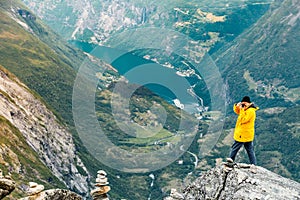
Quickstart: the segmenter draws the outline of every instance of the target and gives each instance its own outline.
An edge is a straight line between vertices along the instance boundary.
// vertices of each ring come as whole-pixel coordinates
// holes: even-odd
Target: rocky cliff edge
[[[205,173],[182,191],[182,193],[178,192],[174,189],[171,192],[171,196],[164,199],[167,200],[176,200],[180,199],[191,200],[199,199],[204,200],[210,199],[237,200],[289,200],[300,200],[300,183],[288,179],[278,175],[262,167],[255,166],[255,170],[249,165],[240,163],[235,165],[233,169],[229,170],[225,166],[224,164],[217,166]]]

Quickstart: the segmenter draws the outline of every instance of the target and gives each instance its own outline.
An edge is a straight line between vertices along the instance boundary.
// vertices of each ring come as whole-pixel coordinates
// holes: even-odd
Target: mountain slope
[[[0,119],[1,130],[0,131],[1,138],[0,145],[0,167],[5,174],[11,174],[11,176],[16,183],[17,187],[10,196],[10,199],[14,199],[16,198],[23,197],[25,194],[24,190],[26,185],[28,185],[28,182],[36,180],[47,188],[65,188],[66,186],[60,181],[56,177],[49,168],[48,168],[41,162],[37,153],[33,151],[26,141],[24,137],[17,128],[12,125],[8,120],[1,116]]]
[[[75,77],[75,71],[69,59],[74,58],[74,64],[76,64],[76,50],[68,59],[66,55],[70,54],[67,47],[62,48],[61,42],[57,42],[57,46],[53,49],[46,44],[57,39],[57,36],[39,22],[37,18],[24,7],[21,3],[17,1],[13,4],[9,1],[1,1],[0,13],[1,17],[0,36],[0,41],[1,45],[0,49],[1,65],[19,77],[22,81],[46,100],[48,105],[51,105],[53,111],[60,114],[56,117],[51,114],[43,104],[46,104],[37,95],[33,95],[20,87],[15,83],[10,83],[20,91],[20,95],[24,94],[24,101],[28,104],[20,107],[10,104],[4,103],[3,107],[9,109],[13,108],[14,118],[7,113],[3,114],[6,118],[11,120],[11,123],[19,129],[46,165],[52,169],[54,174],[71,188],[81,193],[85,193],[88,191],[86,179],[86,172],[80,171],[85,175],[80,175],[77,168],[83,168],[82,160],[75,153],[75,145],[71,134],[61,123],[61,118],[58,116],[62,116],[65,122],[71,122],[71,101],[72,81]],[[6,88],[5,92],[12,98],[13,102],[17,102],[21,99],[15,99],[15,89]],[[4,82],[8,81],[7,77],[3,76]]]
[[[252,99],[261,109],[257,112],[256,135],[255,145],[259,164],[275,172],[298,181],[300,181],[299,166],[300,139],[299,134],[299,102],[300,98],[299,94],[300,54],[299,46],[300,28],[299,12],[300,2],[292,0],[286,0],[284,1],[277,1],[265,15],[250,29],[237,38],[233,43],[229,44],[221,50],[213,55],[215,61],[228,85],[228,102],[232,103],[237,102],[245,95],[249,95]],[[234,127],[235,115],[229,115],[227,120],[226,127],[229,131]],[[231,107],[228,111],[232,113]],[[224,144],[226,139],[224,135]],[[246,156],[243,161],[247,160]],[[230,143],[226,144],[230,147]]]
[[[32,89],[37,92],[56,110],[60,112],[64,119],[71,120],[71,116],[67,110],[71,111],[71,97],[64,91],[72,91],[72,81],[75,77],[75,73],[73,67],[80,63],[76,57],[76,56],[80,57],[80,54],[76,54],[76,50],[72,50],[74,55],[65,53],[69,51],[65,45],[64,47],[57,45],[53,50],[49,44],[54,45],[53,41],[59,44],[59,41],[56,35],[40,23],[41,22],[20,3],[16,2],[11,6],[9,0],[5,0],[0,2],[1,25],[0,29],[1,35],[1,43],[0,52],[1,64],[15,74],[26,84]],[[64,73],[64,77],[60,75]]]
[[[5,0],[0,2],[0,49],[1,65],[12,72],[32,90],[40,95],[31,95],[32,101],[36,103],[40,99],[43,103],[47,102],[48,106],[56,113],[57,118],[52,118],[53,122],[61,129],[59,132],[60,136],[55,139],[50,133],[51,129],[47,128],[49,122],[40,122],[38,117],[36,124],[28,125],[26,120],[19,119],[18,123],[11,123],[16,126],[22,124],[29,129],[31,126],[37,136],[32,138],[31,130],[26,130],[25,134],[34,141],[33,148],[39,152],[39,158],[43,160],[49,167],[52,167],[53,173],[62,179],[71,189],[80,193],[87,192],[87,180],[83,180],[79,177],[87,176],[84,166],[80,164],[76,165],[82,159],[88,168],[90,174],[96,174],[97,170],[104,169],[111,175],[110,179],[110,183],[115,189],[111,191],[111,195],[116,195],[116,198],[142,196],[149,192],[147,190],[148,185],[147,175],[128,175],[110,169],[102,164],[90,155],[81,144],[73,124],[71,103],[72,99],[73,82],[76,74],[76,70],[80,65],[81,59],[85,58],[84,54],[62,42],[52,31],[45,26],[24,6],[18,1],[7,1]],[[69,132],[65,132],[67,128],[62,126],[62,121],[69,123],[68,129],[71,129],[76,142],[76,149],[74,146],[73,139]],[[33,119],[29,123],[34,123],[39,112],[35,111],[36,113],[31,113]],[[16,113],[21,112],[21,116],[26,117],[26,115],[20,107],[16,107]],[[127,182],[138,183],[138,187],[131,188]],[[7,118],[11,117],[8,110],[4,110]],[[57,145],[70,149],[55,149]],[[65,138],[63,145],[60,140],[60,137]],[[61,160],[62,156],[67,156],[65,160]],[[132,192],[124,192],[124,190],[132,190]],[[79,178],[70,178],[74,175]],[[20,128],[23,135],[24,129]],[[18,10],[22,10],[21,15]],[[124,185],[123,189],[119,185]],[[50,154],[44,153],[44,150]],[[103,84],[107,84],[104,80]],[[7,101],[3,105],[7,105]],[[29,105],[34,107],[37,105]],[[122,179],[118,178],[121,175]]]
[[[60,125],[55,117],[41,102],[38,98],[31,93],[27,87],[8,71],[1,67],[0,72],[1,76],[0,81],[0,103],[1,107],[0,111],[1,121],[1,156],[1,169],[4,170],[5,174],[10,173],[19,186],[13,194],[13,196],[20,196],[24,191],[21,190],[22,186],[27,185],[28,181],[38,181],[43,184],[48,188],[59,187],[65,188],[66,184],[70,187],[69,181],[73,181],[73,189],[83,192],[87,191],[87,186],[79,175],[74,164],[76,158],[80,163],[80,159],[74,154],[74,144],[71,135]],[[64,176],[68,173],[68,178]],[[80,180],[77,184],[75,180]],[[83,167],[82,163],[78,165]]]
[[[8,120],[21,132],[32,149],[38,154],[40,158],[52,171],[55,176],[56,176],[69,187],[82,193],[87,191],[86,177],[78,173],[78,168],[84,168],[84,166],[80,159],[75,153],[75,145],[71,134],[56,118],[39,99],[39,97],[35,95],[23,84],[16,78],[6,70],[1,67],[1,82],[0,86],[2,95],[1,102],[1,115]]]
[[[231,46],[227,45],[222,53],[215,54],[217,65],[222,69],[224,75],[232,86],[241,84],[243,86],[239,88],[234,88],[234,92],[233,97],[236,98],[238,93],[245,89],[255,92],[259,98],[265,98],[271,102],[273,98],[279,99],[286,103],[291,102],[297,103],[299,100],[299,76],[300,72],[299,61],[300,60],[299,53],[299,32],[300,28],[299,19],[299,9],[300,5],[299,1],[285,0],[286,1],[274,3],[271,8],[254,26],[239,37]],[[263,101],[258,102],[262,105]]]
[[[16,87],[23,93],[30,103],[21,106],[14,104],[20,100],[14,95],[13,89],[3,89],[9,98],[3,101],[3,115],[25,136],[27,141],[43,161],[61,181],[65,182],[69,188],[79,193],[86,193],[87,181],[93,180],[85,170],[85,165],[90,174],[96,174],[97,170],[104,169],[110,176],[110,184],[113,189],[110,194],[113,198],[144,199],[151,194],[153,198],[160,198],[164,195],[161,189],[167,186],[170,178],[177,175],[171,172],[182,170],[182,177],[186,176],[193,166],[189,155],[184,156],[185,164],[181,165],[174,164],[166,170],[156,172],[157,176],[167,176],[162,183],[157,183],[150,187],[151,180],[148,173],[136,174],[120,172],[103,165],[90,154],[80,142],[73,123],[71,106],[73,85],[77,69],[79,68],[81,59],[86,58],[83,54],[60,41],[52,31],[45,26],[25,7],[17,1],[0,1],[0,16],[0,51],[1,65],[16,75],[20,80],[22,87],[10,81]],[[108,65],[99,60],[94,66],[100,71],[103,69],[107,72]],[[106,75],[107,81],[103,78],[99,84],[100,88],[112,82],[110,76]],[[165,103],[166,107],[172,107],[169,112],[178,113],[178,109]],[[55,112],[56,117],[41,104],[44,103]],[[110,124],[109,128],[113,134],[116,127]],[[14,109],[12,118],[9,110]],[[68,127],[63,126],[64,122],[68,122]],[[5,83],[9,77],[4,75]],[[164,100],[157,98],[157,103]],[[28,92],[29,87],[34,92]],[[139,110],[145,107],[141,104]],[[70,135],[69,128],[74,135]],[[8,71],[3,74],[10,74]],[[76,146],[73,144],[76,139]],[[10,2],[13,2],[12,8]]]

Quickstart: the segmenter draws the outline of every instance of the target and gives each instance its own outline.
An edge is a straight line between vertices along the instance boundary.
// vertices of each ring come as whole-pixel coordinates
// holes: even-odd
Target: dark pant
[[[251,164],[257,165],[256,164],[256,157],[255,157],[253,141],[249,142],[241,142],[235,141],[231,148],[230,157],[233,161],[234,161],[237,154],[239,150],[242,146],[244,146],[246,150]]]

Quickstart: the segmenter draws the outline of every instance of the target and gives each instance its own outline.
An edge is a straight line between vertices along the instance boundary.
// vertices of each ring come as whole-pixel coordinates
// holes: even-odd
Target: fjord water
[[[171,104],[174,104],[173,99],[179,99],[181,103],[185,105],[186,111],[191,112],[195,112],[194,105],[196,101],[187,91],[190,87],[192,85],[196,83],[195,78],[184,77],[176,75],[176,70],[161,66],[161,65],[133,54],[130,52],[124,52],[120,50],[104,46],[97,45],[85,42],[77,41],[68,41],[73,45],[82,50],[112,65],[116,70],[117,68],[119,74],[125,76],[128,81],[133,84],[137,84],[145,86],[153,92],[161,97]],[[143,84],[145,81],[145,79],[150,80],[147,84]],[[139,71],[142,73],[129,73],[133,71]],[[152,82],[151,84],[151,80],[155,80]]]

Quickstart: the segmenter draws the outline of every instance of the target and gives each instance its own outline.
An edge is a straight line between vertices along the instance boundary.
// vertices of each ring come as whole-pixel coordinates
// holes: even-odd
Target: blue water
[[[154,62],[135,55],[129,52],[125,52],[120,50],[79,41],[70,41],[71,44],[84,51],[112,65],[116,69],[118,70],[119,74],[125,76],[129,82],[142,85],[146,87],[156,94],[163,98],[170,103],[173,103],[173,99],[179,99],[181,103],[185,104],[194,103],[195,99],[190,96],[187,92],[187,89],[190,88],[190,85],[196,83],[194,78],[187,79],[183,77],[176,75],[176,71],[162,66]]]

